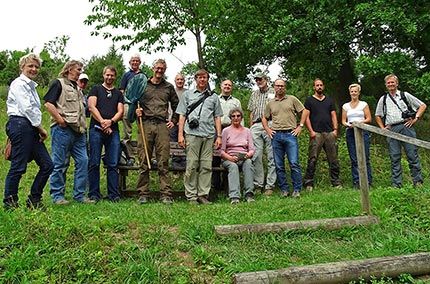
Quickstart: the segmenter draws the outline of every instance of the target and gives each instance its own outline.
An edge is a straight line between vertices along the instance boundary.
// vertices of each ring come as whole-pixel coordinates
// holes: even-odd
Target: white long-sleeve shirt
[[[32,126],[37,127],[41,126],[42,117],[40,100],[38,94],[36,90],[37,83],[33,81],[24,75],[22,74],[12,82],[9,89],[7,100],[7,112],[8,116],[19,116],[27,118],[31,122]]]

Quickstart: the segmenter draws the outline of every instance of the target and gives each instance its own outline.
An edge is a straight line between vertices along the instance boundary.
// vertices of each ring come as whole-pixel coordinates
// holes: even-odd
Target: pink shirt
[[[221,157],[226,153],[230,155],[233,155],[237,153],[243,153],[248,154],[248,157],[250,157],[254,154],[255,150],[250,129],[245,127],[241,126],[237,128],[233,126],[225,127],[222,132],[222,136]]]

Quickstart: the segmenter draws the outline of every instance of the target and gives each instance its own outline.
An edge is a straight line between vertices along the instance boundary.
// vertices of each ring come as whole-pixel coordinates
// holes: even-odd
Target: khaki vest
[[[59,78],[60,84],[61,82],[62,91],[56,103],[56,107],[59,113],[70,127],[76,132],[81,133],[85,133],[87,127],[85,113],[85,109],[83,103],[83,99],[82,94],[73,83],[69,80],[65,78]]]

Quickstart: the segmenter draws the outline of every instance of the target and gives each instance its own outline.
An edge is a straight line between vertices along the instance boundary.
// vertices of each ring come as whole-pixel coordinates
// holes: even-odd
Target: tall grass
[[[30,211],[23,207],[12,212],[0,211],[0,283],[230,283],[233,273],[283,268],[292,266],[430,251],[430,193],[428,180],[420,190],[413,188],[408,174],[407,163],[402,161],[406,186],[400,190],[390,187],[390,165],[385,144],[372,144],[372,159],[375,181],[370,193],[373,214],[380,217],[382,224],[365,227],[347,228],[336,231],[316,230],[221,237],[214,235],[213,225],[244,223],[260,223],[354,216],[361,215],[359,192],[351,188],[349,162],[344,137],[339,138],[339,152],[342,168],[341,177],[344,182],[344,189],[332,189],[329,184],[327,164],[323,153],[318,165],[316,190],[304,193],[300,199],[286,199],[276,195],[269,197],[259,195],[255,203],[231,206],[225,197],[221,197],[211,206],[194,206],[179,200],[169,207],[155,202],[142,206],[131,198],[115,204],[104,201],[94,205],[71,204],[65,207],[57,207],[51,204],[47,187],[44,195],[47,211]],[[25,198],[37,168],[32,162],[20,185],[21,201]],[[300,136],[300,155],[302,167],[306,165],[307,147],[307,135]],[[10,164],[1,158],[0,178],[3,185]],[[421,151],[424,174],[428,178],[429,161],[428,151]],[[6,121],[4,96],[0,95],[0,124],[4,125]],[[406,275],[395,281],[401,283],[421,283]],[[66,195],[71,196],[72,168],[69,174]],[[391,283],[395,280],[383,279],[371,283]],[[173,180],[178,191],[183,186],[180,181]],[[0,141],[5,141],[5,132],[0,130]],[[49,122],[48,116],[44,116],[44,123],[48,128]]]

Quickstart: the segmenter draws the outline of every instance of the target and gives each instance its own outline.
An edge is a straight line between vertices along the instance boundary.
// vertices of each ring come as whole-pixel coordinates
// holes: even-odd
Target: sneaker
[[[282,191],[281,196],[286,198],[287,197],[291,194],[287,191],[284,192],[283,193]]]
[[[342,189],[342,185],[340,184],[336,184],[338,185],[333,185],[333,188],[338,189]]]
[[[240,202],[238,198],[232,198],[230,202],[230,204],[234,205],[239,203]]]
[[[138,203],[140,204],[144,204],[148,203],[148,198],[145,196],[141,196],[140,198],[139,196]]]
[[[255,200],[253,196],[249,195],[245,197],[245,199],[247,203],[251,203],[256,201]]]
[[[423,186],[423,182],[421,181],[417,181],[419,182],[415,182],[414,185],[415,188],[422,188]]]
[[[311,185],[307,185],[305,188],[306,191],[311,192],[313,191],[313,186]]]
[[[205,197],[201,196],[202,197],[198,197],[197,200],[200,204],[204,204],[208,205],[213,203],[211,202]]]
[[[263,191],[263,187],[259,186],[255,186],[254,192],[256,193],[254,194],[261,194]]]
[[[84,198],[81,200],[77,200],[77,202],[85,204],[95,204],[96,202],[96,200],[85,197],[86,198]]]
[[[300,192],[299,191],[295,191],[292,193],[292,197],[295,198],[299,198],[300,196]]]
[[[162,199],[161,197],[161,202],[164,204],[169,205],[173,203],[173,201],[171,197],[163,197]]]
[[[271,189],[267,189],[264,193],[265,196],[271,196],[273,194],[273,190]]]
[[[55,203],[53,204],[58,205],[68,205],[70,202],[65,199],[60,199],[53,202]]]

